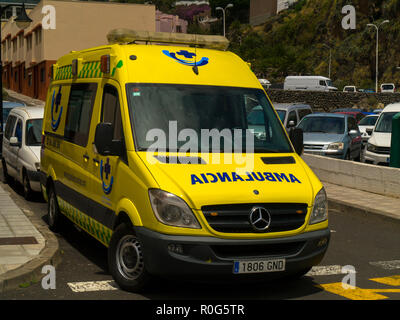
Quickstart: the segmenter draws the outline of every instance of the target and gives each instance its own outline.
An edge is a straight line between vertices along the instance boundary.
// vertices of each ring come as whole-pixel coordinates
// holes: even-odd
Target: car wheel
[[[55,232],[59,231],[62,223],[62,214],[59,208],[59,207],[56,194],[53,187],[50,187],[48,193],[48,212],[47,217],[50,230],[54,231]]]
[[[23,177],[23,193],[24,197],[26,200],[30,200],[32,198],[32,194],[33,192],[30,185],[30,181],[25,171],[24,170]]]
[[[3,182],[7,184],[8,184],[10,180],[10,176],[8,174],[6,164],[4,158],[2,161],[3,180]]]
[[[138,292],[142,290],[149,281],[150,277],[145,268],[142,246],[139,240],[135,234],[131,226],[125,223],[121,223],[115,230],[112,235],[108,251],[108,263],[110,272],[114,279],[121,289],[132,292]]]

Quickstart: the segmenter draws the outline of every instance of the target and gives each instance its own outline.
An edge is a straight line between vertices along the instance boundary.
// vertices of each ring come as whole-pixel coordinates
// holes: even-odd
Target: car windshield
[[[344,118],[336,117],[322,117],[315,116],[311,117],[306,117],[299,123],[298,127],[302,129],[304,132],[308,133],[317,132],[322,133],[339,134],[343,134],[345,129],[345,125]]]
[[[375,132],[391,133],[392,131],[392,120],[393,116],[397,114],[399,112],[386,112],[381,114],[380,118],[379,118],[375,128]]]
[[[286,113],[286,111],[284,110],[276,110],[280,119],[283,124],[285,119]]]
[[[293,152],[283,128],[265,94],[261,89],[254,89],[192,85],[145,84],[127,84],[127,92],[131,122],[137,150],[142,151],[149,150],[187,152],[226,152],[250,150],[256,152]]]
[[[326,80],[326,85],[330,87],[334,86],[333,85],[332,81],[330,80]]]
[[[41,134],[43,119],[30,119],[32,120],[27,120],[26,125],[26,145],[29,146],[40,146],[41,144]]]
[[[360,125],[369,126],[374,126],[378,118],[379,117],[372,116],[374,117],[368,117],[368,116],[364,118],[358,123],[359,127]]]

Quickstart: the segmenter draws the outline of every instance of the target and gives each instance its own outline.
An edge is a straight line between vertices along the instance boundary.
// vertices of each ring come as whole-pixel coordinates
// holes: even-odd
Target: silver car
[[[13,178],[22,184],[24,188],[24,195],[26,199],[30,198],[33,191],[41,191],[40,183],[39,179],[40,163],[41,133],[43,120],[43,115],[44,109],[41,107],[19,107],[11,110],[7,119],[3,140],[3,156],[2,160],[3,176],[6,182]]]
[[[291,127],[295,127],[302,119],[305,116],[313,112],[311,106],[303,103],[273,103],[273,105],[278,114],[280,119],[284,126],[287,130]]]
[[[298,127],[302,129],[304,134],[304,152],[309,153],[337,158],[340,159],[352,159],[360,161],[361,151],[361,134],[357,125],[355,118],[350,115],[344,114],[322,113],[314,113],[303,118]]]

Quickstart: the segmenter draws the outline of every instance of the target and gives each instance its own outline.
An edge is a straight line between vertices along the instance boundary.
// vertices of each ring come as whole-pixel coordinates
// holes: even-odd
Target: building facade
[[[299,0],[250,0],[250,24],[254,26],[254,25],[258,25],[263,23],[270,17],[275,15],[281,11],[290,8],[288,7]]]
[[[144,31],[155,31],[155,6],[124,3],[84,1],[42,0],[29,12],[29,16],[33,21],[27,29],[20,30],[12,18],[2,25],[1,56],[3,64],[3,73],[2,78],[4,87],[40,100],[45,100],[49,83],[49,74],[50,66],[55,63],[57,59],[73,50],[80,50],[96,46],[107,44],[106,36],[109,31],[116,28],[127,28]],[[50,15],[49,11],[43,10],[50,7],[54,8],[54,16]]]
[[[159,32],[164,32],[183,33],[187,33],[188,22],[185,20],[179,18],[179,16],[175,15],[167,14],[160,12],[162,11],[157,10],[156,13],[156,31]]]

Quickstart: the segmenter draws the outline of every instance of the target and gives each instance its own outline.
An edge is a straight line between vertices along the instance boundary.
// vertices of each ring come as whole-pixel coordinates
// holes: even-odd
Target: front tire
[[[121,289],[131,292],[138,292],[142,290],[150,280],[150,276],[145,269],[142,246],[139,240],[135,234],[131,226],[125,223],[121,223],[114,231],[111,239],[108,251],[108,263],[110,272],[114,279]]]
[[[24,172],[23,175],[23,184],[22,182],[23,188],[23,193],[24,197],[26,200],[30,200],[32,197],[33,192],[31,188],[29,179],[26,172]]]
[[[48,198],[48,213],[47,217],[50,230],[54,231],[52,232],[56,232],[61,229],[62,219],[62,214],[59,208],[56,194],[53,187],[49,187]]]

